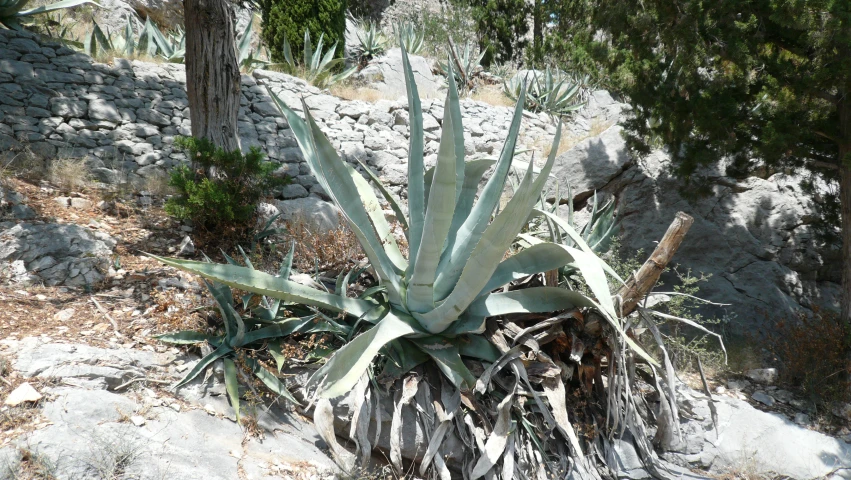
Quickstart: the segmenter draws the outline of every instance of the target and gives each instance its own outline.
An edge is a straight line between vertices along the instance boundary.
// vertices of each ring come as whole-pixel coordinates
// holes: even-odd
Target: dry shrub
[[[51,182],[66,191],[80,190],[88,185],[90,178],[90,173],[85,161],[85,159],[75,158],[60,158],[52,161],[49,166],[48,173],[48,177]]]
[[[515,102],[505,95],[502,90],[501,85],[485,85],[477,88],[470,97],[474,100],[479,101],[495,106],[500,106],[509,107],[514,106]]]
[[[793,385],[799,385],[803,392],[825,401],[848,401],[851,371],[851,361],[848,356],[851,351],[851,327],[845,323],[837,313],[815,309],[811,315],[802,313],[796,318],[775,321],[773,327],[766,334],[767,343],[766,348],[781,366],[779,370],[781,381]]]
[[[350,268],[353,261],[358,262],[365,258],[357,238],[342,218],[338,228],[328,232],[322,233],[317,232],[313,223],[302,218],[296,218],[287,223],[286,242],[295,241],[295,247],[293,264],[296,269],[305,272],[311,272],[317,270],[338,272]]]

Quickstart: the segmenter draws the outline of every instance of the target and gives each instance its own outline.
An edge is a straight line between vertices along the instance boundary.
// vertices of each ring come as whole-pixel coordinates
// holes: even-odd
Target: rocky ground
[[[24,275],[9,267],[0,289],[0,401],[0,478],[132,478],[313,479],[339,475],[308,418],[310,413],[281,404],[249,406],[248,420],[238,426],[227,401],[220,370],[177,391],[169,389],[198,359],[197,352],[165,346],[151,337],[158,332],[205,327],[204,319],[192,310],[211,303],[194,278],[159,265],[140,252],[190,256],[199,254],[183,241],[191,229],[164,217],[157,197],[133,194],[107,200],[100,190],[65,191],[49,183],[7,179],[4,183],[3,221],[0,225],[0,253],[10,266],[22,262]],[[849,430],[822,420],[807,401],[775,385],[776,373],[769,368],[711,382],[715,420],[704,395],[684,387],[684,437],[678,452],[665,454],[673,469],[682,467],[715,475],[806,478],[851,478],[851,450]],[[645,478],[647,474],[629,442],[618,442],[614,452],[626,478]],[[835,438],[816,431],[832,424]],[[326,228],[336,228],[331,211]],[[33,262],[47,266],[33,269]]]

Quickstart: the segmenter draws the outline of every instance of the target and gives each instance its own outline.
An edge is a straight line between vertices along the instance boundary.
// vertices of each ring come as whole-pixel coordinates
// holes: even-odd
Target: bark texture
[[[675,218],[651,255],[634,276],[628,279],[623,287],[619,290],[618,295],[621,300],[621,312],[625,316],[632,312],[640,301],[644,298],[657,282],[659,277],[676,252],[694,221],[692,217],[682,212],[678,212]]]
[[[186,62],[187,93],[190,109],[191,131],[194,137],[207,139],[228,151],[239,149],[237,121],[240,101],[240,71],[235,49],[235,38],[233,12],[227,0],[184,0],[186,34]]]

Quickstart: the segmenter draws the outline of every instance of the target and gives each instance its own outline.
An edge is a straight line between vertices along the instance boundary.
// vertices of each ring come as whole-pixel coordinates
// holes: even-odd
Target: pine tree
[[[481,64],[487,67],[493,63],[506,63],[516,61],[522,58],[523,50],[528,42],[526,36],[529,30],[528,18],[530,10],[526,0],[471,0],[470,4],[473,9],[473,16],[476,23],[480,50],[485,52]]]
[[[261,0],[263,23],[262,40],[269,46],[273,62],[283,62],[283,38],[288,39],[294,56],[300,59],[304,45],[304,31],[308,28],[314,46],[321,35],[324,35],[324,44],[330,46],[337,42],[337,56],[344,56],[347,0]]]
[[[851,323],[851,161],[851,3],[847,0],[738,0],[702,2],[679,0],[598,0],[590,17],[590,26],[601,41],[587,48],[608,66],[612,80],[634,107],[626,123],[629,145],[638,153],[648,153],[654,144],[663,143],[672,153],[672,171],[692,186],[705,186],[700,167],[715,165],[723,159],[730,162],[727,173],[743,175],[760,168],[772,171],[791,170],[821,178],[839,187],[835,214],[825,213],[841,233],[845,265],[842,275],[842,317]]]

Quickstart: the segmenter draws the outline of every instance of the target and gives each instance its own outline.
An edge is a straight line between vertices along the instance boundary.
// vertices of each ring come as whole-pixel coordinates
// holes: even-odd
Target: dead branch
[[[694,221],[693,217],[683,212],[678,213],[654,251],[637,272],[627,280],[625,285],[618,291],[617,295],[620,299],[622,317],[627,316],[634,310],[639,302],[649,293],[676,252]]]

